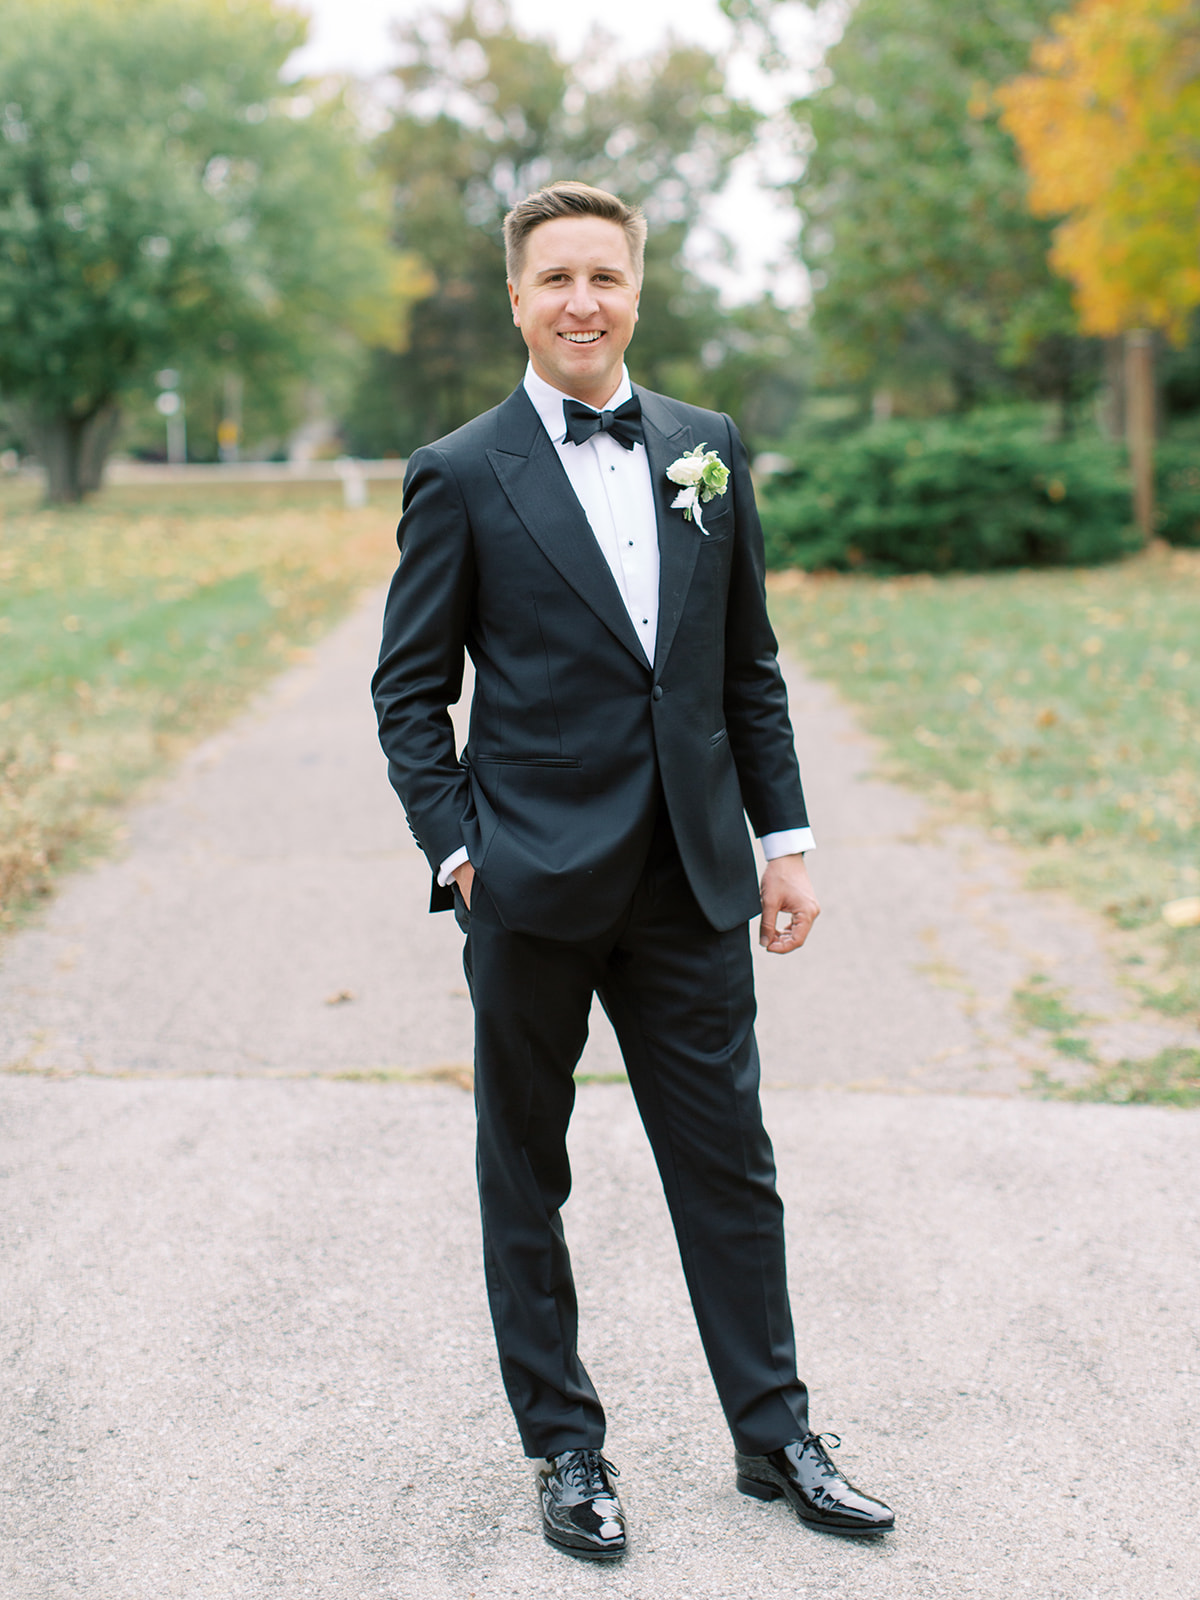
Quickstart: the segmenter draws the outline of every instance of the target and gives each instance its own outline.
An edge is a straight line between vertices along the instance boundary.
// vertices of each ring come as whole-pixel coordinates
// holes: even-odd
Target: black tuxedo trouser
[[[798,1377],[785,1267],[782,1205],[776,1191],[774,1157],[761,1117],[752,968],[747,927],[718,934],[702,916],[686,881],[663,810],[637,890],[620,920],[602,936],[575,944],[507,931],[477,875],[468,917],[456,893],[460,923],[468,929],[464,961],[476,1015],[477,1168],[482,1212],[486,1279],[503,1380],[528,1456],[603,1445],[605,1415],[577,1351],[578,1305],[560,1213],[572,1185],[565,1138],[574,1102],[573,1070],[583,1050],[593,993],[598,994],[619,1040],[632,1088],[661,1176],[704,1349],[737,1449],[762,1454],[807,1432],[807,1392]]]

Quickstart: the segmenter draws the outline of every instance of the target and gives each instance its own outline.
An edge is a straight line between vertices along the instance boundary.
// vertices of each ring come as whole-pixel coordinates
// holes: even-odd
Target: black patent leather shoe
[[[627,1546],[624,1514],[611,1480],[620,1474],[595,1448],[565,1451],[539,1463],[537,1477],[544,1535],[547,1541],[575,1557],[593,1560],[611,1560],[623,1555]]]
[[[735,1453],[738,1490],[746,1495],[765,1500],[785,1497],[801,1520],[819,1529],[844,1535],[864,1535],[882,1533],[894,1527],[894,1514],[885,1503],[858,1490],[842,1475],[829,1456],[825,1440],[836,1446],[841,1442],[836,1435],[819,1435],[811,1433],[764,1456],[751,1456]]]

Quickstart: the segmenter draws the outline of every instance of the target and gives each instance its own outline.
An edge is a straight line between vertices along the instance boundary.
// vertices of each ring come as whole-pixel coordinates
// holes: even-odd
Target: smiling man
[[[476,1020],[477,1163],[488,1292],[504,1384],[527,1455],[535,1459],[544,1536],[569,1555],[606,1561],[626,1550],[626,1524],[604,1448],[605,1414],[577,1350],[578,1308],[560,1212],[571,1188],[566,1136],[593,995],[611,1018],[664,1187],[707,1360],[734,1440],[737,1488],[763,1500],[785,1497],[805,1523],[838,1534],[876,1534],[892,1526],[891,1510],[846,1481],[809,1425],[807,1391],[797,1375],[773,1154],[761,1117],[749,920],[760,913],[759,943],[773,955],[800,949],[818,912],[802,853],[812,845],[773,634],[765,610],[762,541],[744,449],[730,419],[632,386],[623,361],[637,322],[646,226],[640,213],[607,192],[560,182],[521,201],[505,220],[510,301],[530,356],[524,381],[505,403],[411,457],[374,695],[390,777],[434,875],[431,909],[456,908]],[[461,695],[465,652],[476,668],[467,745],[458,756],[448,709]],[[745,824],[748,817],[766,858],[760,886]]]

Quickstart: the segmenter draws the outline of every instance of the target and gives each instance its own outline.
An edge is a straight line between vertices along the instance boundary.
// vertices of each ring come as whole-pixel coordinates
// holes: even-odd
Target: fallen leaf
[[[471,1092],[474,1087],[473,1069],[470,1065],[454,1064],[443,1064],[412,1074],[415,1080],[436,1083],[443,1083],[457,1087],[466,1092]]]
[[[1200,895],[1178,899],[1165,903],[1161,908],[1162,919],[1171,927],[1182,928],[1200,926]]]

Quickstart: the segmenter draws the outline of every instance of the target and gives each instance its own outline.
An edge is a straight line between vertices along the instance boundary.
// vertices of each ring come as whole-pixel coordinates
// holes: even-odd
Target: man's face
[[[508,285],[515,324],[520,328],[536,373],[547,383],[581,401],[602,409],[621,381],[623,358],[637,322],[639,291],[628,241],[620,225],[604,218],[584,216],[554,219],[540,224],[529,234],[519,281]]]

